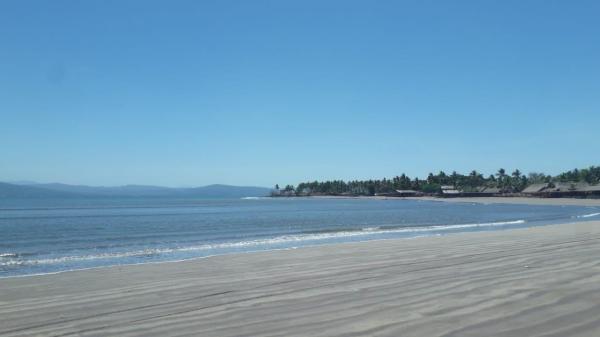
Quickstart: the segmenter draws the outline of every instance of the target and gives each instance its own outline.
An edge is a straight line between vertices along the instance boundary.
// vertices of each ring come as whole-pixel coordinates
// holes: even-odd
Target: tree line
[[[389,179],[385,178],[372,180],[353,180],[349,181],[339,180],[303,182],[296,186],[288,185],[282,190],[276,184],[276,190],[281,191],[287,194],[304,195],[370,195],[390,193],[400,190],[412,190],[427,193],[440,193],[443,186],[450,186],[464,192],[475,192],[480,191],[484,188],[495,188],[502,192],[508,193],[521,191],[531,184],[540,183],[573,182],[585,182],[591,184],[600,184],[600,167],[592,166],[584,169],[576,169],[564,172],[556,176],[547,175],[542,173],[534,172],[525,175],[519,169],[509,172],[501,168],[494,174],[486,176],[475,170],[465,175],[455,171],[450,174],[441,171],[436,174],[431,173],[424,179],[417,177],[411,178],[404,174]]]

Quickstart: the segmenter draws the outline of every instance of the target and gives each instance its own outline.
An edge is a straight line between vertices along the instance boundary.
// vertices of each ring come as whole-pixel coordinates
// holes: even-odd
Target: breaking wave
[[[600,212],[596,212],[598,213],[593,213],[582,215],[576,216],[576,218],[585,218],[594,217],[600,215]]]
[[[19,257],[18,256],[18,254],[14,253],[0,253],[0,258]]]
[[[449,225],[437,225],[422,227],[399,227],[395,228],[367,227],[361,229],[326,232],[283,235],[272,238],[198,245],[194,246],[167,248],[151,248],[140,250],[121,252],[110,252],[98,254],[74,256],[65,256],[53,258],[29,259],[19,259],[18,253],[0,253],[0,266],[9,267],[14,266],[58,264],[87,261],[130,258],[140,258],[158,256],[166,254],[171,254],[195,252],[205,252],[209,254],[198,254],[197,256],[206,256],[213,252],[225,253],[229,250],[238,252],[249,251],[260,249],[265,250],[305,244],[317,243],[328,240],[338,242],[344,242],[344,239],[378,237],[388,234],[401,234],[405,233],[415,236],[422,234],[474,228],[479,228],[523,224],[525,220]]]

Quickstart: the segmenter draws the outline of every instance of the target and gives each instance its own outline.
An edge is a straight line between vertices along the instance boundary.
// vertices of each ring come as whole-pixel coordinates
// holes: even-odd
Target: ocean
[[[600,219],[600,207],[566,206],[541,206],[498,204],[450,203],[431,201],[405,200],[291,198],[199,199],[107,199],[66,199],[0,200],[0,277],[7,277],[49,273],[106,266],[181,260],[225,254],[293,248],[315,245],[397,238],[414,238],[423,236],[446,235],[463,232],[501,230],[587,220]]]

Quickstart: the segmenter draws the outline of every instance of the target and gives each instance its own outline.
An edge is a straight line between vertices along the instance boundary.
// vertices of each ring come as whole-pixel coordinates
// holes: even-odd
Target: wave
[[[19,255],[15,253],[0,253],[0,258],[7,258],[14,257],[18,257]]]
[[[526,220],[508,221],[483,223],[448,225],[436,225],[424,227],[405,227],[389,229],[378,227],[365,227],[361,229],[307,234],[296,234],[284,235],[270,238],[233,242],[218,243],[184,247],[164,248],[152,248],[134,251],[96,254],[92,255],[68,256],[53,258],[23,260],[19,259],[11,259],[7,261],[0,262],[0,266],[8,267],[13,266],[36,265],[56,264],[74,262],[80,262],[104,259],[135,258],[151,257],[163,254],[183,253],[188,252],[235,249],[239,249],[257,247],[274,248],[296,243],[305,243],[365,236],[363,237],[390,234],[439,232],[472,228],[490,227],[523,224]],[[8,253],[7,257],[15,257],[19,254]]]
[[[576,216],[576,218],[585,218],[594,217],[600,215],[600,212],[596,213],[592,213],[583,215]]]

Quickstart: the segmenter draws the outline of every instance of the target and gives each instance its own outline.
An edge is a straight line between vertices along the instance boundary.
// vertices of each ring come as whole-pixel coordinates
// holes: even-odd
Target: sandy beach
[[[179,262],[103,268],[46,275],[0,279],[0,336],[372,336],[600,336],[600,221],[491,232],[458,234],[439,237],[362,242],[287,250],[222,256]]]
[[[401,198],[399,199],[414,200],[441,201],[442,202],[466,202],[488,204],[496,203],[513,204],[536,205],[574,206],[600,206],[600,199],[588,199],[566,198],[549,198],[527,197],[469,197],[447,198],[423,197],[411,197],[409,198]]]
[[[534,205],[572,206],[600,206],[600,199],[559,198],[520,197],[456,197],[442,198],[425,196],[421,197],[400,197],[378,196],[358,196],[354,197],[344,196],[311,196],[308,198],[339,199],[362,199],[385,200],[409,200],[426,201],[449,202],[477,203],[484,204],[511,204]]]

